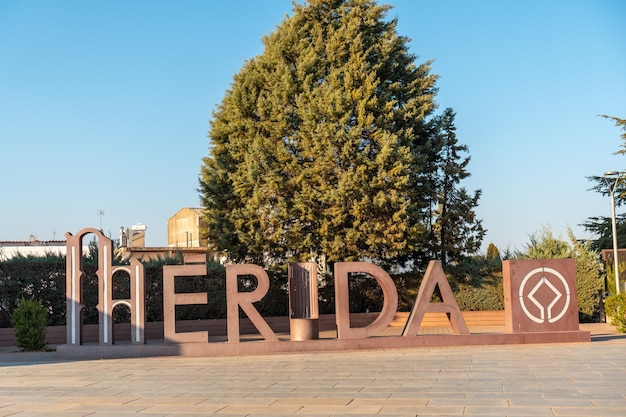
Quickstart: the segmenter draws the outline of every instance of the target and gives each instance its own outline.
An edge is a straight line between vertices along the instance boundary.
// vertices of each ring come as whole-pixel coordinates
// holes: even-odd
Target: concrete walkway
[[[190,416],[213,415],[246,416],[341,416],[346,415],[375,416],[626,416],[626,336],[617,335],[611,326],[595,324],[580,327],[592,332],[592,343],[403,349],[394,350],[209,358],[173,357],[88,361],[69,361],[57,359],[54,353],[15,353],[5,348],[0,354],[0,416]]]

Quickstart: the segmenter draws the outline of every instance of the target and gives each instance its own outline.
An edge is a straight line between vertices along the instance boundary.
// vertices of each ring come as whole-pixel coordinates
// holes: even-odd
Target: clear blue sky
[[[0,4],[0,178],[3,184],[0,202],[0,240],[26,240],[32,233],[41,239],[62,239],[65,232],[100,226],[115,238],[121,225],[147,224],[147,245],[166,246],[167,220],[182,207],[199,207],[198,178],[202,158],[208,154],[208,119],[245,60],[263,52],[262,38],[292,12],[291,0],[171,1],[141,0],[66,1],[2,0]],[[608,170],[626,170],[626,159],[612,155],[622,144],[619,129],[598,114],[626,117],[626,2],[620,0],[440,1],[394,0],[390,17],[399,17],[399,33],[412,39],[410,49],[421,62],[434,59],[433,72],[440,75],[438,101],[441,110],[449,106],[457,112],[458,139],[470,148],[472,177],[463,184],[470,190],[480,188],[484,192],[477,211],[488,231],[484,246],[493,241],[500,249],[522,249],[531,235],[546,226],[565,239],[568,225],[580,239],[588,236],[578,225],[590,216],[610,215],[609,199],[588,191],[587,177]]]

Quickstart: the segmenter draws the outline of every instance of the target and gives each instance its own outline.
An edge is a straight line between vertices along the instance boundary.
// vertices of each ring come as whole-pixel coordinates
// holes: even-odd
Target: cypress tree
[[[200,192],[208,223],[208,238],[232,260],[265,263],[315,259],[340,261],[368,258],[383,262],[405,259],[425,244],[427,229],[424,214],[429,203],[423,197],[428,188],[431,138],[427,120],[435,109],[436,75],[431,74],[430,62],[415,64],[416,57],[408,52],[407,39],[396,32],[397,19],[386,19],[390,7],[368,0],[311,0],[302,5],[295,4],[293,15],[286,17],[274,32],[263,38],[265,52],[245,62],[213,115],[209,133],[211,148],[201,167]]]

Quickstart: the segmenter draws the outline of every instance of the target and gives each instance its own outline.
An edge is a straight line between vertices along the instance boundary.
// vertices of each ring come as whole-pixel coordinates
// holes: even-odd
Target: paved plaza
[[[0,416],[177,416],[225,415],[232,416],[344,416],[626,416],[626,338],[616,334],[610,326],[598,324],[580,326],[592,332],[592,343],[431,348],[233,357],[167,357],[82,361],[59,360],[54,353],[16,353],[6,348],[0,351]]]

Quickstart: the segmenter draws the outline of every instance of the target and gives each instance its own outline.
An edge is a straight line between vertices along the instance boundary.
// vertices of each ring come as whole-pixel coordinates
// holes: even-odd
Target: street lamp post
[[[619,271],[618,250],[617,241],[616,220],[615,205],[614,194],[618,184],[620,177],[620,172],[616,171],[607,171],[603,173],[606,182],[609,187],[610,195],[611,210],[612,222],[612,229],[614,260],[614,269],[616,285],[616,294],[620,294]],[[614,176],[615,180],[612,186],[609,183],[609,178],[613,178]]]

